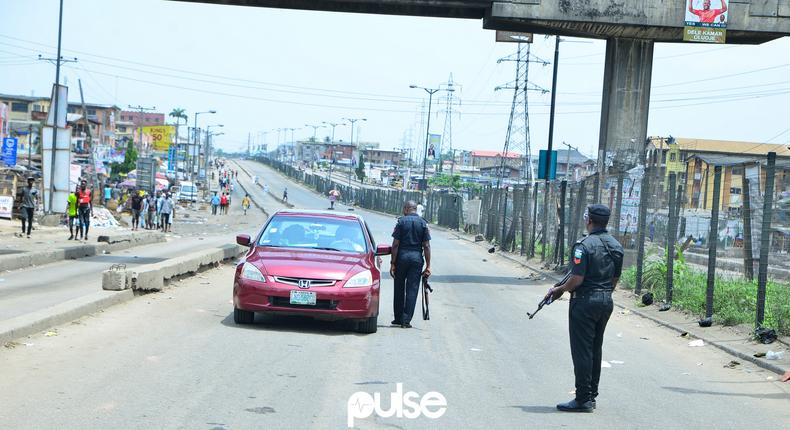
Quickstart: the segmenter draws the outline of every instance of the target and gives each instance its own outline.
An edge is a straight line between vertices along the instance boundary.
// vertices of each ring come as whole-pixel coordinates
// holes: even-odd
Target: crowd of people
[[[156,196],[141,190],[133,190],[131,197],[127,201],[132,213],[132,230],[138,230],[141,228],[148,230],[160,230],[168,233],[171,229],[173,219],[175,216],[175,209],[176,205],[171,192],[163,191],[157,191]]]

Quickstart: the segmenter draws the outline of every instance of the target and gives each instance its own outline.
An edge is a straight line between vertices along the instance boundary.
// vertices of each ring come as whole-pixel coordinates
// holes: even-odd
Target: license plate
[[[316,305],[316,292],[303,291],[291,290],[290,293],[290,304],[305,305]]]

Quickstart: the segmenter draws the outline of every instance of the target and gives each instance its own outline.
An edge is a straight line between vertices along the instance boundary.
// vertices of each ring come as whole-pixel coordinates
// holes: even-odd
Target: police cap
[[[587,207],[588,211],[589,217],[593,222],[604,224],[608,223],[609,218],[611,214],[610,210],[607,206],[600,204],[594,204]]]

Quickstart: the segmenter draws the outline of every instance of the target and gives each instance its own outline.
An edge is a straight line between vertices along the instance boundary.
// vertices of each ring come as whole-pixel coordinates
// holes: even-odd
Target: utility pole
[[[444,90],[448,92],[453,92],[456,90],[452,87],[448,88],[428,88],[422,87],[415,85],[410,85],[410,88],[415,89],[421,89],[428,93],[429,95],[428,112],[425,141],[423,157],[423,181],[425,182],[424,187],[427,188],[427,183],[426,170],[428,151],[428,145],[430,133],[430,116],[432,104],[432,97],[434,93]],[[424,189],[421,191],[425,191]]]
[[[566,168],[566,181],[570,181],[570,154],[571,150],[575,150],[578,151],[578,148],[570,145],[563,141],[562,144],[563,145],[567,147]]]
[[[509,62],[515,62],[516,67],[514,80],[504,85],[496,87],[495,91],[508,89],[513,91],[511,109],[503,152],[497,182],[498,189],[504,180],[504,173],[509,152],[524,152],[524,176],[529,183],[533,180],[532,171],[531,145],[529,128],[528,91],[538,91],[544,94],[549,91],[529,81],[529,63],[539,63],[546,67],[549,63],[531,54],[531,44],[525,44],[519,43],[515,54],[499,59],[496,63]]]
[[[199,141],[200,130],[197,126],[198,115],[203,114],[215,114],[217,110],[211,110],[200,112],[194,112],[194,119],[193,128],[194,136],[193,134],[194,148],[198,151],[197,155],[199,159]],[[199,161],[196,163],[194,155],[190,154],[191,163],[190,163],[190,181],[194,183],[194,170],[196,166],[199,166]]]
[[[323,122],[321,123],[332,127],[331,144],[334,144],[335,136],[335,128],[338,126],[344,126],[345,124],[344,122],[338,123]]]
[[[354,131],[355,123],[358,121],[367,121],[367,119],[365,118],[342,118],[345,120],[349,122],[351,126],[351,144],[353,147],[354,143]]]
[[[138,149],[142,154],[144,150],[143,143],[143,131],[142,131],[144,120],[144,113],[147,111],[153,111],[156,109],[155,106],[150,108],[144,107],[139,105],[135,106],[128,105],[129,109],[138,111],[139,113],[138,119],[139,143]],[[146,149],[146,156],[148,151]]]
[[[313,141],[316,141],[316,137],[317,131],[319,128],[323,128],[325,127],[324,123],[320,124],[305,124],[305,127],[309,127],[313,128],[314,132],[313,137]]]
[[[96,171],[96,167],[93,148],[92,135],[90,128],[90,124],[88,118],[86,105],[84,99],[83,89],[81,83],[81,79],[78,79],[78,84],[80,92],[81,103],[83,112],[83,118],[84,122],[87,127],[87,131],[86,131],[88,146],[90,153],[89,158],[93,173],[92,178],[92,189],[96,189],[99,187],[98,176]]]
[[[59,98],[59,84],[61,63],[68,62],[77,62],[76,57],[72,60],[64,60],[61,54],[62,48],[63,3],[64,4],[63,0],[60,0],[59,5],[57,55],[54,60],[56,67],[56,71],[55,88],[53,96],[53,121],[52,144],[50,170],[49,192],[48,205],[48,213],[53,213],[53,200],[55,191],[54,182],[57,140],[58,130],[58,114],[60,101]],[[39,60],[53,61],[53,59],[46,59],[39,55]],[[43,156],[44,152],[42,148],[42,167],[43,165]]]

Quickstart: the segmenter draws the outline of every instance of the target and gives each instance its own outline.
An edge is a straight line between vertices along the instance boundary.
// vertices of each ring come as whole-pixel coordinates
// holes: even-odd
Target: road
[[[354,333],[343,324],[292,318],[257,320],[255,325],[240,327],[233,324],[231,298],[232,266],[225,266],[181,282],[162,293],[147,295],[58,329],[57,337],[34,336],[12,349],[0,351],[0,421],[6,428],[317,429],[347,428],[347,401],[354,392],[381,393],[385,410],[397,383],[421,395],[434,390],[446,397],[447,411],[441,418],[361,418],[354,423],[360,429],[478,429],[629,428],[650,429],[703,428],[774,429],[790,419],[790,395],[787,384],[767,380],[777,376],[747,365],[724,368],[733,358],[711,347],[691,348],[686,340],[637,316],[615,312],[608,327],[603,356],[613,367],[604,368],[598,406],[594,414],[562,414],[553,405],[572,398],[573,378],[567,335],[567,301],[563,300],[544,309],[534,320],[526,320],[525,311],[531,311],[547,288],[546,282],[526,279],[527,271],[448,232],[433,230],[434,270],[431,321],[414,320],[414,329],[389,328],[392,295],[388,277],[383,290],[379,332],[370,336]],[[325,208],[327,201],[254,162],[242,162],[247,170],[262,177],[277,196],[286,185],[292,202],[299,207]],[[364,215],[379,242],[387,242],[395,217],[358,211]],[[274,199],[251,187],[249,191],[265,205],[275,205]]]

